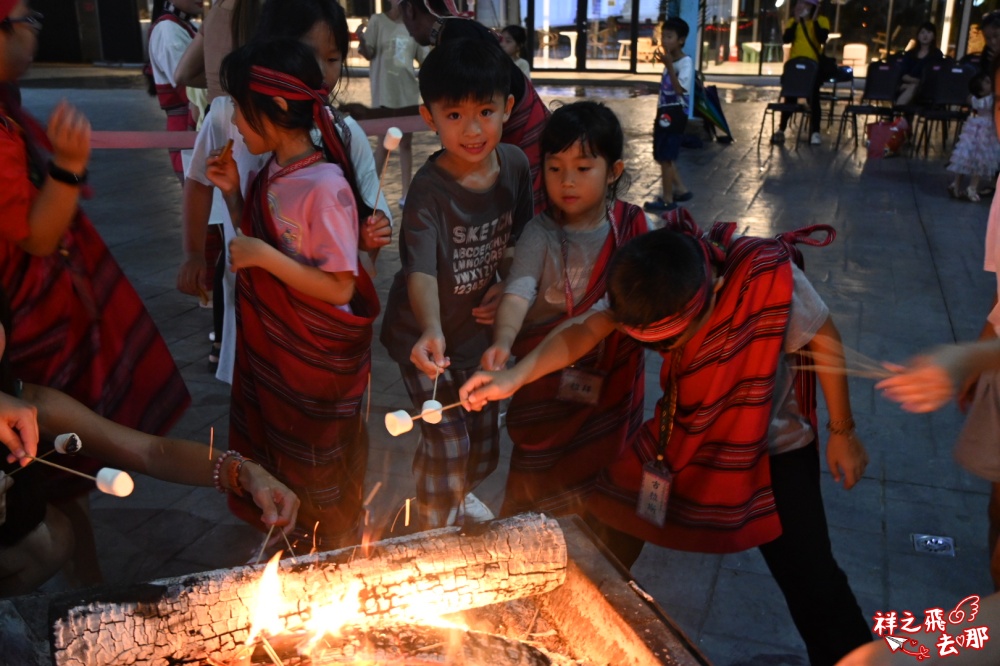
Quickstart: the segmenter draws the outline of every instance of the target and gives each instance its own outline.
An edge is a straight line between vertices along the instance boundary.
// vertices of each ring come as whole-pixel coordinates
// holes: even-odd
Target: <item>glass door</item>
[[[522,0],[522,15],[526,16],[529,31],[533,26],[532,53],[532,69],[578,69],[583,63],[577,61],[581,34],[576,18],[581,15],[579,6],[587,0],[568,1],[564,0]]]

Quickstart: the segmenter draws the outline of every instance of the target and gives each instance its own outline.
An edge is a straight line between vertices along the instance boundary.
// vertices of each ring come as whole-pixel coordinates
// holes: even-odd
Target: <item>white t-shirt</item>
[[[181,26],[172,20],[166,19],[156,24],[149,38],[149,57],[155,84],[169,84],[176,87],[174,73],[181,58],[193,39],[191,35]]]
[[[374,51],[370,72],[370,86],[373,107],[402,108],[419,104],[420,97],[417,79],[414,69],[414,60],[422,61],[430,49],[418,45],[410,35],[401,19],[395,22],[385,14],[375,14],[370,20],[364,36],[366,45]]]

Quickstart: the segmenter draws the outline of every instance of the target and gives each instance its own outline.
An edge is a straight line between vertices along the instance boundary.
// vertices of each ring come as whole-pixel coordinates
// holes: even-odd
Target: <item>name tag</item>
[[[559,388],[557,394],[557,399],[566,402],[573,402],[591,405],[596,405],[599,400],[604,378],[602,374],[575,367],[562,369]]]
[[[659,527],[663,527],[666,521],[667,507],[672,477],[671,472],[656,459],[645,464],[643,468],[641,487],[638,500],[636,512],[639,517]]]

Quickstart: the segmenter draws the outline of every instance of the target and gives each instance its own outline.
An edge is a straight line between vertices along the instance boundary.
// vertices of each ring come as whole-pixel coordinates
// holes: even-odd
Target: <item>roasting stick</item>
[[[273,524],[269,530],[262,544],[258,555],[254,563],[255,565],[259,563],[264,554],[266,548],[271,538],[275,526]]]
[[[134,482],[128,474],[122,471],[109,468],[101,468],[96,476],[89,475],[53,462],[38,457],[26,456],[32,460],[90,480],[94,481],[101,492],[120,497],[128,496],[134,488]]]
[[[373,209],[377,208],[379,196],[381,195],[383,182],[386,169],[389,161],[390,153],[398,147],[403,135],[402,131],[397,127],[389,127],[383,139],[382,145],[386,152],[386,156],[380,172],[378,189],[372,204]]]
[[[210,444],[209,453],[208,457],[210,461],[213,460],[214,438],[214,426],[210,428]]]
[[[441,412],[462,405],[460,401],[441,407],[439,401],[433,400],[424,402],[422,412],[414,416],[410,416],[406,410],[399,410],[385,414],[385,424],[387,429],[392,436],[397,436],[411,430],[413,426],[413,421],[423,418],[428,423],[435,424],[441,422]]]
[[[74,433],[65,433],[56,437],[54,441],[54,448],[37,457],[36,460],[40,460],[55,452],[65,455],[73,455],[79,452],[82,448],[82,442],[78,435]],[[18,467],[6,476],[11,476],[24,468]]]

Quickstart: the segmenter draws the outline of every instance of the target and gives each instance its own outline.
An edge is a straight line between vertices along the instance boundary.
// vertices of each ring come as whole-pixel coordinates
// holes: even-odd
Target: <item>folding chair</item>
[[[841,117],[835,148],[838,148],[849,117],[851,121],[854,135],[854,147],[857,148],[859,133],[857,119],[859,115],[867,117],[871,116],[892,117],[898,113],[893,106],[902,69],[900,61],[896,59],[895,63],[875,62],[868,64],[864,90],[859,104],[850,104],[845,107]]]
[[[848,105],[853,104],[855,92],[854,72],[852,67],[840,65],[835,76],[822,82],[819,97],[821,106],[824,102],[829,102],[829,111],[827,115],[828,127],[833,125],[835,114],[835,106],[837,102],[847,102]],[[849,86],[846,92],[838,92],[838,86]],[[825,88],[830,85],[830,89]]]
[[[818,63],[814,60],[807,58],[795,58],[785,63],[781,80],[781,89],[779,93],[779,100],[786,98],[811,99],[815,86],[815,82],[818,75]],[[781,101],[768,104],[764,110],[757,145],[759,149],[766,120],[770,113],[772,135],[774,131],[774,113],[786,113],[791,115],[793,120],[796,115],[806,115],[810,113],[808,105],[800,102],[790,103]],[[800,120],[796,136],[796,145],[798,144],[804,125]]]
[[[931,134],[936,124],[940,126],[943,153],[947,144],[949,127],[952,122],[957,123],[956,137],[968,115],[967,101],[969,96],[969,83],[976,73],[974,66],[951,62],[934,65],[925,74],[921,90],[921,97],[927,100],[926,106],[919,106],[915,111],[913,155],[917,153],[922,142],[924,149],[924,156],[927,156]]]

